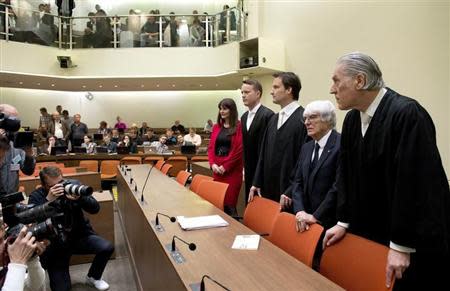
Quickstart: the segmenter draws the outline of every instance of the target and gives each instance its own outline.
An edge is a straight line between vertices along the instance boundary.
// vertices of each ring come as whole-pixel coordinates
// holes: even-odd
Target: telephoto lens
[[[56,229],[53,225],[51,218],[48,218],[44,221],[33,225],[28,228],[28,231],[32,233],[32,234],[36,239],[38,241],[45,239],[52,238],[50,237],[55,237],[59,234],[58,233]]]
[[[70,183],[69,181],[64,181],[66,182],[63,182],[64,189],[66,193],[71,195],[78,196],[91,196],[93,192],[93,188],[89,186],[83,185],[79,185]]]

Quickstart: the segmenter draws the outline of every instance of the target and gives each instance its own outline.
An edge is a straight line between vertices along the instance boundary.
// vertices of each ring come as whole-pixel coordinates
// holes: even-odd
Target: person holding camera
[[[7,104],[0,104],[0,195],[3,195],[17,191],[19,183],[19,170],[28,175],[32,175],[35,168],[35,159],[34,159],[31,147],[28,147],[23,150],[15,148],[9,137],[15,132],[20,129],[20,120],[18,117],[18,112],[16,108]]]
[[[17,237],[12,244],[7,244],[7,240],[5,239],[5,230],[4,225],[0,225],[0,266],[2,266],[0,273],[0,286],[2,291],[45,291],[45,272],[40,263],[38,256],[33,256],[33,254],[42,254],[49,242],[45,240],[42,242],[35,241],[35,237],[28,230],[25,226],[20,230]],[[28,276],[26,276],[27,270],[28,272]]]
[[[65,291],[71,289],[71,283],[69,271],[69,262],[72,254],[96,254],[86,278],[86,283],[94,287],[99,290],[107,290],[109,287],[108,283],[101,279],[103,272],[110,257],[114,251],[114,247],[110,242],[95,234],[88,220],[84,217],[83,210],[91,214],[95,214],[99,212],[100,207],[97,201],[88,193],[80,193],[77,191],[72,191],[74,184],[79,184],[79,182],[74,180],[64,180],[59,168],[50,166],[42,169],[39,174],[42,186],[31,193],[28,204],[40,205],[51,202],[59,207],[64,216],[65,240],[57,239],[52,239],[51,244],[41,256],[42,266],[48,271],[51,290],[56,291]]]

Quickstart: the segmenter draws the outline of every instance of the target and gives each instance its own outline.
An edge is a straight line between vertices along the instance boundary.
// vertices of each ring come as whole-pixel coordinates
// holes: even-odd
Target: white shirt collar
[[[382,99],[387,91],[385,88],[381,88],[373,101],[370,105],[365,112],[360,112],[362,117],[364,114],[367,115],[371,119],[374,115]]]
[[[261,106],[263,104],[259,103],[251,110],[249,110],[249,114],[252,113],[252,114],[256,114],[256,113]]]
[[[280,111],[280,115],[282,111],[283,112],[285,113],[286,117],[289,117],[296,109],[300,107],[300,106],[297,101],[298,100],[293,100],[293,101],[282,109]]]
[[[318,141],[317,142],[319,145],[321,149],[323,149],[327,143],[328,140],[331,134],[332,130],[331,129]]]

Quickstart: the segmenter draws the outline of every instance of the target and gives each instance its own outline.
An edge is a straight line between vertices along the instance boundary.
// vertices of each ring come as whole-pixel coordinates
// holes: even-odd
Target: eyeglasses
[[[313,121],[317,120],[320,116],[317,114],[311,114],[313,115],[304,116],[303,121],[304,119],[304,122],[308,121],[306,120]]]

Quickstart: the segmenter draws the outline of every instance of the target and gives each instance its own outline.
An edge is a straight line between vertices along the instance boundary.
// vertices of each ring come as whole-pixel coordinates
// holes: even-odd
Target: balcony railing
[[[246,14],[236,8],[231,8],[214,15],[207,15],[143,14],[107,16],[97,15],[89,17],[66,17],[54,15],[48,13],[0,4],[0,38],[9,41],[24,42],[56,47],[64,49],[99,48],[161,47],[213,47],[232,42],[246,39]]]

